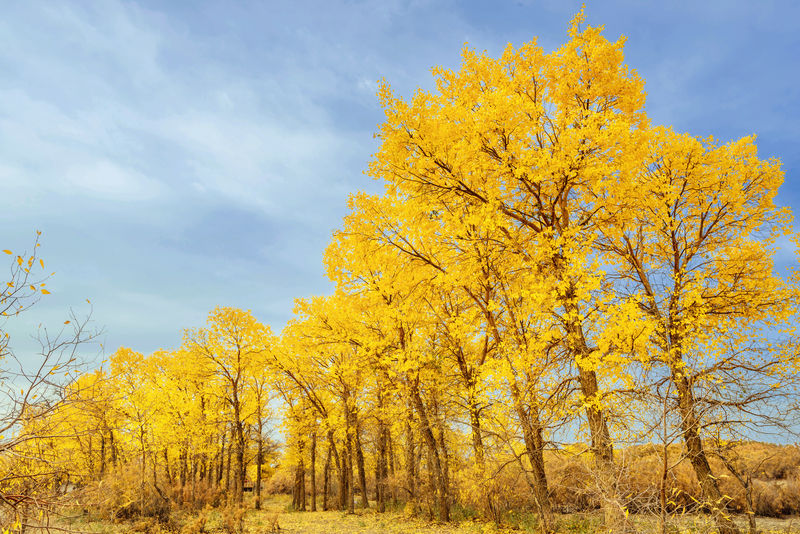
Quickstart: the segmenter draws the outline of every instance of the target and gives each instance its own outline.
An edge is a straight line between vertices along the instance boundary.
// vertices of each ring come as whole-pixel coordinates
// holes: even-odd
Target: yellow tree
[[[140,465],[140,493],[140,512],[144,507],[147,461],[148,453],[154,462],[155,451],[153,447],[153,427],[156,412],[161,406],[151,393],[146,359],[144,355],[129,348],[121,347],[109,358],[110,370],[117,393],[114,399],[114,406],[122,415],[120,434],[122,447],[128,446],[132,449],[138,449],[137,454]]]
[[[551,353],[560,341],[542,330],[541,322],[553,324],[545,300],[552,289],[538,272],[532,272],[529,266],[513,264],[516,256],[504,249],[503,236],[497,229],[478,226],[465,205],[459,210],[442,209],[441,199],[429,204],[416,199],[413,203],[389,194],[381,198],[357,195],[350,201],[353,210],[336,240],[346,240],[347,249],[371,246],[386,249],[379,257],[385,262],[401,262],[405,271],[412,269],[418,273],[413,279],[420,289],[416,298],[427,316],[424,323],[434,351],[441,355],[446,374],[456,375],[460,384],[447,390],[463,396],[471,433],[473,458],[487,513],[499,520],[492,498],[492,490],[487,481],[482,418],[488,404],[484,392],[498,384],[512,397],[515,417],[521,427],[529,464],[530,481],[538,511],[547,531],[553,528],[543,456],[545,444],[542,415],[553,399],[561,397],[562,388],[553,387],[557,395],[542,392],[542,379],[556,360]],[[499,368],[497,360],[502,360],[505,378],[491,386],[488,375],[497,373]],[[333,261],[337,247],[332,247],[329,261]],[[375,251],[364,253],[365,257],[375,258]],[[545,290],[535,291],[540,286]]]
[[[149,357],[147,369],[151,386],[150,394],[157,398],[160,408],[154,415],[153,425],[154,433],[154,445],[164,460],[164,473],[170,483],[177,482],[180,489],[178,500],[183,501],[185,488],[190,481],[189,499],[195,501],[197,478],[209,485],[217,482],[213,460],[219,429],[217,398],[206,389],[207,378],[189,353],[180,351],[158,351]]]
[[[431,271],[415,268],[413,260],[392,248],[386,247],[368,231],[356,231],[346,224],[346,230],[338,234],[326,253],[329,275],[344,290],[363,295],[376,318],[363,326],[374,334],[365,337],[366,353],[375,356],[377,365],[397,381],[398,389],[409,405],[406,444],[408,485],[412,502],[415,495],[415,475],[412,427],[417,425],[429,457],[433,478],[433,491],[439,518],[444,521],[449,519],[451,497],[445,425],[437,413],[437,396],[441,388],[442,353],[435,350],[435,330],[430,312],[426,309],[423,295],[428,288],[425,284],[430,278]],[[366,219],[357,217],[348,222],[357,225]],[[410,419],[412,412],[417,420],[413,423]]]
[[[307,318],[298,317],[292,319],[282,333],[280,347],[271,353],[267,365],[273,377],[273,387],[283,402],[290,420],[287,429],[294,441],[296,466],[296,484],[299,488],[299,479],[304,476],[304,464],[299,463],[303,456],[300,452],[311,437],[311,506],[313,511],[316,507],[316,459],[317,437],[327,437],[328,451],[324,470],[323,509],[328,510],[330,461],[333,457],[339,477],[339,509],[347,508],[348,487],[346,473],[347,468],[344,448],[338,449],[339,435],[342,427],[336,408],[336,399],[330,390],[324,367],[313,362],[317,351],[315,338],[306,335]],[[305,502],[295,498],[295,504]],[[318,425],[315,429],[310,431],[308,427]]]
[[[184,347],[204,368],[208,380],[216,389],[217,393],[230,410],[230,421],[235,461],[233,498],[236,503],[242,504],[245,478],[246,424],[246,405],[250,402],[254,392],[247,384],[253,376],[264,372],[262,365],[264,353],[269,351],[273,343],[271,328],[258,322],[249,311],[220,307],[208,314],[207,327],[185,331]]]
[[[620,216],[605,228],[597,246],[616,267],[620,280],[618,287],[636,297],[651,324],[654,366],[665,371],[677,394],[678,423],[686,445],[688,457],[700,483],[704,499],[712,509],[720,532],[733,533],[737,528],[724,512],[726,500],[711,469],[703,439],[711,436],[713,427],[738,421],[740,426],[765,418],[796,379],[796,353],[778,341],[791,327],[797,304],[797,285],[774,274],[774,260],[778,237],[792,233],[789,209],[776,207],[774,200],[783,177],[778,160],[759,160],[752,136],[721,145],[712,139],[702,140],[661,128],[650,131],[647,157],[643,162],[636,185],[629,196],[615,199]]]
[[[394,96],[385,83],[379,91],[387,117],[379,135],[382,144],[370,166],[370,174],[387,182],[388,190],[411,202],[438,204],[440,213],[457,213],[474,226],[499,229],[506,252],[520,256],[520,262],[553,278],[554,305],[550,311],[558,317],[563,341],[577,368],[594,455],[607,483],[613,486],[614,474],[612,439],[596,369],[599,356],[592,346],[591,324],[586,319],[596,302],[597,276],[589,276],[594,263],[590,252],[596,228],[607,217],[601,197],[626,186],[639,159],[638,128],[645,122],[643,81],[623,63],[623,40],[612,43],[603,38],[599,28],[579,29],[583,14],[574,18],[566,45],[547,55],[533,41],[516,50],[510,45],[497,60],[465,50],[459,72],[436,69],[436,92],[417,91],[409,102]],[[612,495],[606,510],[609,522],[619,522],[622,511]]]
[[[255,482],[255,509],[261,509],[262,489],[262,467],[265,462],[265,434],[268,430],[267,424],[272,415],[270,404],[273,397],[273,377],[269,370],[270,357],[268,353],[261,353],[254,365],[257,371],[250,374],[246,379],[247,387],[250,391],[249,402],[246,406],[248,413],[244,419],[252,421],[251,425],[254,429],[257,450],[255,460],[256,465]],[[316,509],[314,500],[312,502],[312,512]]]
[[[337,400],[335,413],[319,413],[334,432],[338,429],[342,432],[344,440],[343,466],[346,479],[340,479],[348,489],[348,509],[352,510],[354,501],[353,467],[357,470],[362,507],[368,507],[365,461],[362,437],[366,416],[364,408],[367,387],[370,380],[371,366],[358,323],[358,310],[355,299],[344,294],[338,293],[330,297],[319,297],[297,301],[295,312],[298,316],[298,321],[292,323],[284,334],[286,341],[290,341],[291,352],[303,365],[297,374],[316,377],[317,391],[309,396],[316,405],[320,405],[319,390],[323,390],[328,399]],[[303,382],[304,388],[309,383],[306,377]],[[312,443],[317,438],[312,434]]]
[[[110,464],[112,468],[116,463],[116,446],[115,439],[120,415],[115,408],[116,396],[111,378],[105,370],[99,369],[82,375],[68,389],[65,398],[69,401],[60,407],[60,414],[54,419],[63,421],[73,432],[63,431],[58,433],[60,439],[55,440],[54,445],[60,449],[59,455],[65,463],[77,461],[62,448],[76,447],[84,460],[73,464],[73,468],[81,465],[80,471],[87,479],[100,478],[106,475]]]

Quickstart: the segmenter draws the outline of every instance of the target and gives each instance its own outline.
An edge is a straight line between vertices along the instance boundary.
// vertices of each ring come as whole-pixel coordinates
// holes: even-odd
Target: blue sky
[[[379,189],[362,171],[376,147],[373,135],[383,117],[375,95],[375,81],[383,76],[402,94],[431,85],[431,66],[457,67],[463,43],[497,56],[508,42],[518,45],[536,36],[548,52],[566,41],[567,24],[581,2],[561,1],[456,2],[452,1],[130,2],[111,0],[94,2],[13,2],[5,6],[0,28],[0,247],[21,251],[30,246],[36,229],[43,231],[42,256],[56,274],[48,284],[53,293],[27,314],[9,325],[23,359],[29,346],[24,337],[40,322],[59,325],[71,305],[80,313],[87,311],[86,299],[92,299],[94,321],[104,328],[107,353],[122,345],[147,353],[180,344],[182,329],[202,325],[209,310],[219,304],[251,309],[258,318],[279,330],[290,316],[293,298],[329,292],[321,261],[323,250],[345,211],[349,192]],[[781,157],[787,177],[779,202],[800,210],[800,111],[800,2],[654,1],[585,2],[589,25],[604,25],[607,38],[627,36],[626,59],[647,82],[647,110],[654,122],[702,136],[713,135],[725,140],[756,133],[761,157]]]

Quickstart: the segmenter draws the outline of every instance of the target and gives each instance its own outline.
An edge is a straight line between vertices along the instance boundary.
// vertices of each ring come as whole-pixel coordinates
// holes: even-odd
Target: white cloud
[[[64,180],[68,187],[77,189],[93,196],[107,200],[127,202],[153,199],[161,195],[167,189],[163,183],[121,166],[107,159],[100,159],[84,165],[77,165],[67,169],[64,176]]]

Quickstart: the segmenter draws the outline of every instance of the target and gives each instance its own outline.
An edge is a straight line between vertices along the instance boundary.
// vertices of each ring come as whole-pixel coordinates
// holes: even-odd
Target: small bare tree
[[[58,468],[48,462],[46,456],[37,453],[38,444],[64,431],[53,426],[52,414],[70,400],[69,387],[77,376],[81,361],[79,350],[101,333],[93,329],[88,315],[80,319],[71,309],[68,318],[55,332],[41,325],[33,337],[39,343],[38,354],[19,356],[13,349],[11,336],[7,328],[9,323],[36,304],[42,296],[50,292],[45,288],[48,277],[44,272],[44,263],[38,255],[40,231],[37,233],[32,252],[16,255],[7,249],[2,251],[12,257],[9,276],[0,289],[0,527],[14,526],[21,531],[31,528],[47,528],[49,515],[53,508],[58,483],[63,475]]]

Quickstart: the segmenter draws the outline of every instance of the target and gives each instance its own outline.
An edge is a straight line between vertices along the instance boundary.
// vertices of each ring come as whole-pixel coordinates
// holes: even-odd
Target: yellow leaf
[[[3,252],[9,255],[13,254],[12,253],[10,250],[4,249]]]
[[[67,320],[64,322],[65,325],[70,324],[71,321]]]
[[[41,293],[46,295],[51,293],[46,289],[42,289],[41,292]]]

